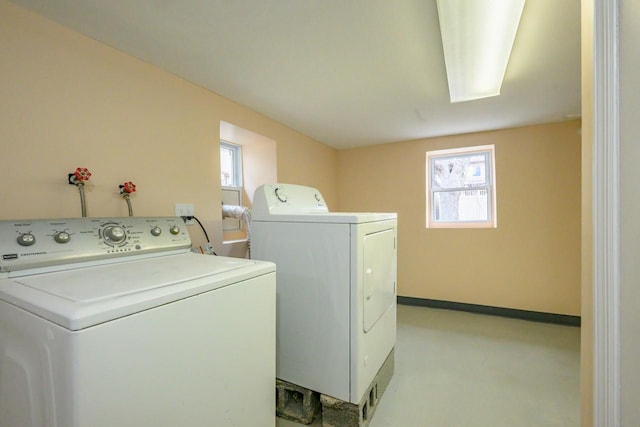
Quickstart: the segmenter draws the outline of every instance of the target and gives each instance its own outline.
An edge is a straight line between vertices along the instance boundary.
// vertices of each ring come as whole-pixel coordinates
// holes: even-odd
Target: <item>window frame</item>
[[[229,188],[242,188],[242,146],[237,144],[231,143],[222,139],[220,142],[220,148],[230,149],[233,153],[233,157],[232,161],[233,167],[233,176],[231,180],[231,185],[223,185],[221,179],[221,186]]]
[[[495,145],[486,145],[427,151],[426,156],[426,228],[497,228],[497,208],[496,185],[495,160]],[[487,177],[487,185],[472,187],[479,190],[486,189],[489,200],[487,201],[488,221],[435,221],[432,209],[434,205],[435,193],[443,191],[439,190],[434,191],[432,187],[433,172],[433,161],[438,158],[449,157],[473,155],[475,154],[486,154],[489,165],[486,169]],[[447,191],[465,191],[470,189],[467,187],[461,187],[457,188],[448,188]]]

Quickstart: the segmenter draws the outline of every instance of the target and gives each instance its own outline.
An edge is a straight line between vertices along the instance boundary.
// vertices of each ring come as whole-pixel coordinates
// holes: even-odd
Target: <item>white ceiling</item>
[[[118,49],[180,76],[261,113],[328,145],[343,148],[565,120],[580,115],[580,0],[527,0],[500,96],[458,104],[450,104],[435,0],[55,0],[11,0],[16,3]]]

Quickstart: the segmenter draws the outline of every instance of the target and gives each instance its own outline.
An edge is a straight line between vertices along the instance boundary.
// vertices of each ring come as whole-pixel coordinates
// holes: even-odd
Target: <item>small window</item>
[[[220,141],[220,148],[221,189],[222,190],[221,201],[223,205],[242,205],[242,146],[224,141]],[[223,240],[234,240],[238,238],[238,234],[243,232],[242,222],[239,218],[223,218]]]
[[[493,145],[444,150],[430,151],[426,153],[427,208],[427,215],[426,226],[432,228],[496,227],[495,166]]]
[[[222,187],[242,187],[242,169],[241,171],[242,159],[241,146],[222,141],[220,143],[221,184]]]

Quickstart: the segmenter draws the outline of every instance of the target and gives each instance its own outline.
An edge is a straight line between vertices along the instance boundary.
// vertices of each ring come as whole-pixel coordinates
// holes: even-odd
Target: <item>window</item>
[[[222,187],[242,187],[242,172],[241,167],[242,163],[241,146],[222,141],[220,143],[221,182]]]
[[[493,145],[444,150],[430,151],[426,153],[427,209],[427,219],[426,224],[427,228],[447,227],[454,228],[477,227],[496,227],[495,166]]]
[[[250,209],[252,205],[252,198],[256,188],[265,183],[277,182],[277,160],[276,141],[263,135],[254,132],[248,129],[221,120],[219,138],[221,150],[221,171],[222,193],[221,198],[222,204],[245,206]],[[223,218],[222,229],[223,246],[220,253],[226,255],[242,256],[240,251],[247,248],[246,244],[238,243],[248,238],[248,229],[245,217],[238,220],[231,218]],[[235,175],[222,162],[230,162],[229,165],[233,165],[230,154],[227,149],[237,150],[235,156],[237,163],[236,169],[241,187],[230,187],[225,185],[225,179],[224,170],[228,172],[229,177]]]
[[[220,148],[221,189],[222,190],[221,199],[223,205],[234,205],[238,206],[242,205],[242,146],[229,143],[225,141],[220,141]],[[236,218],[223,218],[223,239],[227,240],[227,234],[232,232],[233,239],[238,238],[237,234],[243,231],[241,219]]]

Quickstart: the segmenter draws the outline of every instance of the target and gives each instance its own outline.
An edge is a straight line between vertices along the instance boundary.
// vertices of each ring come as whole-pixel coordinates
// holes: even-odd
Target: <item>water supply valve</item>
[[[92,175],[87,168],[82,168],[78,167],[73,173],[68,174],[68,180],[69,184],[74,185],[83,185],[86,180],[87,182]]]
[[[120,190],[120,194],[124,195],[125,194],[130,194],[136,191],[136,186],[133,182],[129,181],[124,183],[119,186]]]

